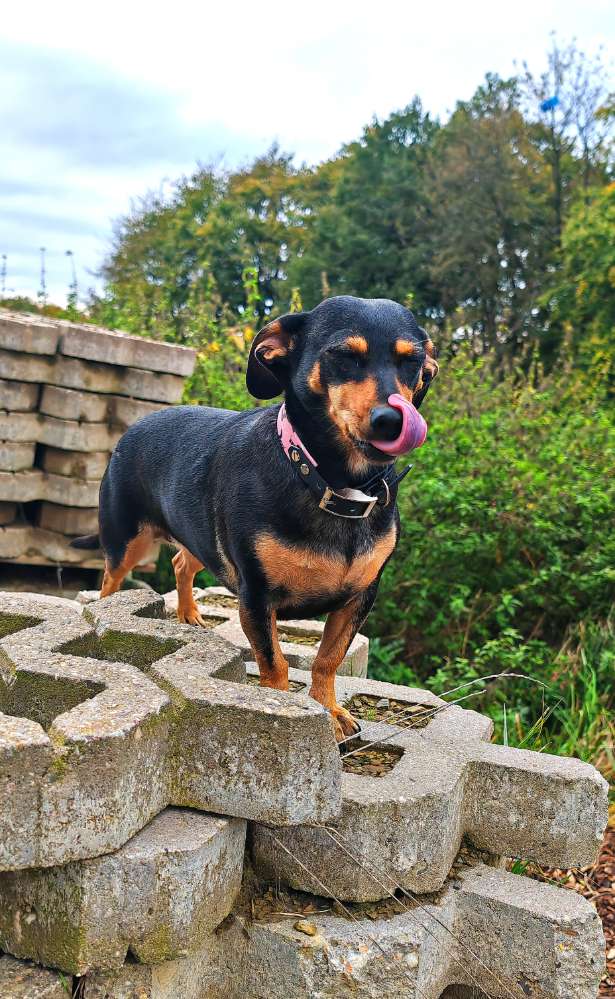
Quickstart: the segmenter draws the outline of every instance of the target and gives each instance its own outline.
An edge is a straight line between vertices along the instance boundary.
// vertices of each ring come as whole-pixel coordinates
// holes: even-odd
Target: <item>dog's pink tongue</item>
[[[382,441],[374,440],[369,442],[379,450],[392,455],[400,455],[421,446],[425,441],[427,434],[427,423],[412,403],[408,402],[404,397],[396,393],[388,397],[388,404],[402,413],[402,428],[398,437],[392,441]]]

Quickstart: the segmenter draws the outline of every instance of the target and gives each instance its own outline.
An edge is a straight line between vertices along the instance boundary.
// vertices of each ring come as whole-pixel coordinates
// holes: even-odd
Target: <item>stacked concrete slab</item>
[[[406,996],[421,999],[595,999],[603,964],[603,940],[597,913],[580,895],[506,872],[499,858],[519,855],[561,868],[592,863],[606,822],[606,783],[589,764],[492,745],[490,720],[420,690],[377,683],[360,676],[340,676],[337,689],[341,704],[379,704],[379,714],[340,753],[327,712],[307,696],[309,661],[291,671],[290,693],[261,689],[240,643],[215,631],[191,628],[173,621],[163,598],[141,591],[130,591],[91,603],[0,593],[0,953],[0,993],[5,999],[59,997],[58,982],[87,999],[213,999]],[[200,594],[201,605],[223,617],[235,611],[227,592]],[[383,769],[359,765],[375,751],[389,762]]]
[[[95,327],[0,310],[0,561],[35,564],[79,564],[85,567],[100,568],[100,558],[69,547],[69,537],[96,531],[99,483],[112,450],[124,430],[140,417],[181,399],[184,379],[194,369],[195,351],[183,347],[157,342]]]

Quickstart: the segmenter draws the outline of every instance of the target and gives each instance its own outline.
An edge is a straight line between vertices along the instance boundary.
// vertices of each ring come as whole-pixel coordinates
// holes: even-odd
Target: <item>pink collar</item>
[[[291,461],[290,451],[291,447],[295,446],[300,448],[315,468],[318,464],[303,443],[291,424],[286,412],[285,404],[283,403],[280,408],[277,419],[277,430],[281,444],[286,455]]]

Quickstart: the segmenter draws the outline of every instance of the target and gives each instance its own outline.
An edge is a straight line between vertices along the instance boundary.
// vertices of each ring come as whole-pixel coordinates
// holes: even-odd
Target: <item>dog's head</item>
[[[438,368],[432,343],[408,309],[390,300],[341,296],[326,300],[310,312],[292,313],[268,323],[255,337],[250,352],[246,380],[249,392],[259,399],[271,399],[283,392],[295,396],[304,408],[320,420],[328,419],[349,457],[350,464],[357,467],[366,462],[391,461],[392,457],[373,446],[372,441],[393,441],[401,431],[402,412],[389,404],[390,397],[397,395],[419,407]]]

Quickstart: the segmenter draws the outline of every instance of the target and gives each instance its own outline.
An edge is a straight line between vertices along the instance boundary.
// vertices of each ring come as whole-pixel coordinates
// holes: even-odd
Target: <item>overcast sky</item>
[[[164,3],[108,0],[103,4],[25,1],[5,6],[0,25],[0,253],[7,255],[7,293],[36,295],[39,284],[39,247],[45,245],[50,296],[64,302],[69,278],[68,248],[75,253],[80,290],[86,291],[109,246],[112,220],[129,210],[131,200],[191,170],[197,161],[236,165],[263,151],[275,140],[300,161],[319,162],[356,136],[373,115],[385,116],[419,94],[426,108],[444,117],[458,99],[469,97],[488,70],[510,75],[518,58],[540,71],[553,29],[563,43],[574,37],[587,52],[611,45],[615,32],[615,6],[611,0],[521,0],[498,4],[481,0],[424,3],[348,0],[280,0]]]

